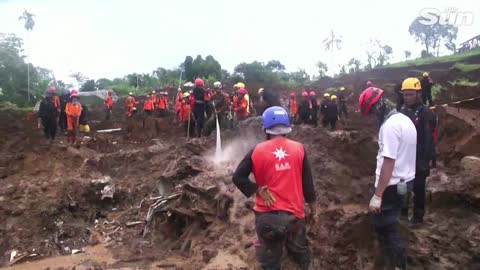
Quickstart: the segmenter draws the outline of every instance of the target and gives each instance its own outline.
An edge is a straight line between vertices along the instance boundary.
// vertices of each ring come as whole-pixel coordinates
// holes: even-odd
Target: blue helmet
[[[264,129],[269,129],[277,125],[282,125],[287,127],[291,127],[290,126],[289,116],[287,112],[284,108],[278,106],[274,106],[265,110],[262,115],[262,124]]]

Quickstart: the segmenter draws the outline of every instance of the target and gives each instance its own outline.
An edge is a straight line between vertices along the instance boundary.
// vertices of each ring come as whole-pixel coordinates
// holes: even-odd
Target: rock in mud
[[[463,158],[462,157],[461,163],[463,171],[468,174],[472,176],[480,176],[480,157],[472,156],[467,156]]]

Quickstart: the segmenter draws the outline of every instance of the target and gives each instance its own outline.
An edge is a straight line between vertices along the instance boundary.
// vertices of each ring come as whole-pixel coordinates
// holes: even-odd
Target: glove
[[[380,213],[382,201],[382,198],[374,194],[371,199],[370,202],[369,206],[369,210],[374,213]]]
[[[275,201],[275,199],[267,187],[263,186],[258,188],[256,193],[257,193],[265,203],[266,206],[268,207],[272,205]]]

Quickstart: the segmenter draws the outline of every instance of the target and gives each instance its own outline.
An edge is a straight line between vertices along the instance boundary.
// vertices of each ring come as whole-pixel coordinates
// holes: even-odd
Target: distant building
[[[480,35],[473,37],[473,38],[462,43],[460,45],[458,52],[465,52],[480,47]]]

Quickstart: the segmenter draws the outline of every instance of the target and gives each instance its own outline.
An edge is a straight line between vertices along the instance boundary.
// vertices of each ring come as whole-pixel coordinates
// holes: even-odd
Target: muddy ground
[[[253,200],[244,198],[231,182],[232,171],[246,152],[263,138],[258,119],[250,119],[241,124],[236,131],[223,131],[223,155],[215,158],[215,136],[187,140],[183,135],[183,130],[167,119],[150,118],[145,120],[140,115],[125,123],[119,113],[112,121],[102,121],[100,113],[92,113],[92,131],[79,147],[67,146],[62,135],[53,146],[45,142],[34,121],[17,112],[0,112],[0,217],[0,265],[13,269],[255,269],[254,245],[255,237],[252,209]],[[320,212],[317,224],[308,228],[313,260],[311,269],[374,269],[377,251],[366,211],[374,174],[377,145],[375,141],[375,123],[353,112],[349,119],[340,123],[341,131],[330,132],[320,127],[297,126],[290,137],[304,143],[313,168]],[[438,149],[441,159],[429,180],[428,212],[425,226],[413,229],[402,221],[402,231],[408,242],[407,252],[410,269],[480,269],[480,184],[477,177],[461,170],[460,161],[467,150],[455,147],[459,140],[479,131],[445,112],[442,118],[449,126]],[[99,129],[122,127],[124,131],[109,133],[95,133]],[[294,265],[286,258],[283,269],[295,269]],[[480,155],[475,148],[467,147],[469,155]]]

